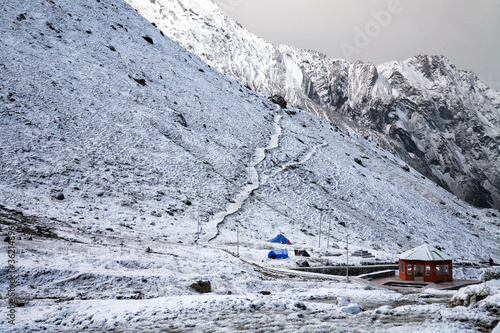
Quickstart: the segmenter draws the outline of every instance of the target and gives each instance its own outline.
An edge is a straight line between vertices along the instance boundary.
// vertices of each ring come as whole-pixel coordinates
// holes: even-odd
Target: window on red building
[[[436,268],[436,274],[439,275],[447,275],[449,272],[448,265],[437,265]]]
[[[412,266],[413,265],[409,264],[407,266],[407,275],[412,275]]]

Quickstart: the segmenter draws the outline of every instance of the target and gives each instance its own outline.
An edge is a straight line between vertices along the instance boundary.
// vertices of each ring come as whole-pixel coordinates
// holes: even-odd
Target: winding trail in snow
[[[226,210],[215,214],[204,227],[205,233],[198,238],[197,243],[206,246],[223,251],[231,255],[260,272],[269,276],[295,278],[295,277],[334,281],[339,282],[343,280],[342,276],[327,275],[323,274],[301,271],[295,271],[285,268],[267,267],[259,263],[252,260],[242,258],[237,254],[224,247],[208,243],[219,235],[218,225],[224,222],[225,218],[239,211],[252,192],[260,187],[260,184],[264,184],[269,178],[291,166],[301,164],[306,162],[312,158],[320,147],[328,146],[326,142],[315,146],[300,160],[297,162],[287,164],[278,170],[273,172],[271,176],[264,176],[261,182],[259,179],[259,175],[255,167],[266,158],[266,152],[279,147],[279,138],[282,134],[282,129],[280,125],[281,115],[275,115],[274,122],[275,132],[270,138],[268,146],[261,148],[255,148],[255,156],[249,166],[249,180],[246,185],[237,195],[233,202],[228,206]]]
[[[257,262],[243,258],[228,249],[224,247],[208,243],[219,235],[218,226],[229,216],[239,211],[252,192],[257,189],[268,180],[270,176],[266,176],[260,183],[256,166],[264,160],[266,156],[266,151],[274,149],[279,146],[279,138],[282,134],[282,129],[280,125],[281,115],[275,115],[274,120],[275,133],[271,137],[268,146],[261,148],[255,148],[255,156],[249,166],[249,180],[246,185],[237,195],[233,202],[228,206],[226,210],[215,214],[204,227],[205,233],[199,237],[197,243],[206,246],[223,251],[239,259],[243,262],[260,272],[267,275],[279,277],[287,277],[292,278],[296,277],[313,279],[341,281],[344,277],[301,271],[295,271],[284,268],[266,267]],[[306,162],[314,156],[318,148],[326,146],[327,142],[314,146],[300,161],[288,164],[271,174],[274,175],[293,165],[301,164]]]
[[[269,178],[271,178],[280,172],[287,170],[292,167],[298,165],[305,163],[311,159],[316,153],[318,149],[324,147],[328,145],[328,143],[324,143],[316,145],[302,158],[302,159],[297,162],[288,163],[283,166],[279,169],[273,172],[269,175],[263,175],[261,184],[265,184]]]
[[[264,160],[266,156],[266,151],[274,149],[279,146],[279,138],[282,133],[282,129],[280,125],[280,121],[283,115],[275,115],[274,120],[275,133],[271,137],[268,146],[263,148],[259,147],[255,149],[255,156],[249,165],[249,180],[246,185],[237,195],[232,203],[223,211],[219,212],[213,216],[205,226],[205,233],[199,237],[199,243],[207,243],[216,238],[219,232],[218,225],[223,222],[225,218],[239,211],[252,192],[259,188],[259,175],[255,167]]]

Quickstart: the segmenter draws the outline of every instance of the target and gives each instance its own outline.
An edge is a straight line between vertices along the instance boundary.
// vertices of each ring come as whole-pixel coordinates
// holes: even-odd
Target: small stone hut
[[[428,244],[424,244],[403,253],[399,257],[399,279],[406,281],[414,281],[439,283],[444,282],[453,281],[453,273],[452,258],[449,256],[434,248],[431,248]]]

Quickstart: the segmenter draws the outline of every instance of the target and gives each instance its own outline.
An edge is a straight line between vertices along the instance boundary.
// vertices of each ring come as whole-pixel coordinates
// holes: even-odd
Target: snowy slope
[[[422,304],[417,296],[405,296],[391,291],[365,290],[363,285],[338,283],[337,278],[314,280],[294,279],[270,268],[295,267],[295,259],[272,263],[265,258],[271,246],[266,241],[282,231],[297,247],[311,249],[313,263],[344,262],[345,235],[349,235],[350,249],[371,248],[381,262],[393,262],[398,253],[425,242],[443,249],[459,261],[499,260],[498,221],[494,211],[477,210],[438,187],[389,152],[356,135],[351,135],[313,114],[295,109],[284,110],[211,68],[164,35],[124,2],[116,1],[29,1],[1,3],[0,42],[0,224],[2,240],[12,225],[16,229],[18,305],[18,325],[12,326],[6,322],[8,275],[6,241],[0,255],[1,331],[88,329],[211,330],[289,327],[309,327],[311,331],[329,330],[340,325],[334,320],[342,318],[344,327],[361,322],[368,328],[376,307],[359,316],[348,313],[364,301],[396,305],[399,301],[419,304],[420,308],[391,310],[382,316],[410,311],[419,319],[407,327],[420,327],[422,320],[430,331],[468,328],[456,318],[474,316],[473,328],[491,322],[491,315],[475,309],[458,309],[449,320],[431,321],[449,312],[445,305]],[[189,284],[202,279],[211,280],[214,291],[208,296],[198,296]],[[314,302],[316,298],[348,297],[352,299],[328,304]],[[237,225],[239,223],[241,259],[234,257]],[[321,215],[323,234],[321,249],[317,245]],[[325,234],[331,220],[329,249]],[[258,308],[266,309],[266,316],[258,317]],[[393,326],[380,322],[380,330]],[[340,257],[325,256],[334,252]]]
[[[207,210],[224,211],[247,181],[248,164],[255,158],[257,147],[266,147],[275,127],[276,106],[208,68],[203,62],[182,50],[152,26],[147,30],[135,27],[136,21],[87,22],[55,6],[43,21],[32,18],[10,20],[6,27],[9,38],[4,39],[2,93],[4,109],[2,119],[2,203],[36,215],[63,218],[75,222],[84,221],[90,225],[127,229],[126,225],[142,232],[154,231],[174,240],[192,239],[197,231],[197,210],[199,205],[203,219],[207,219]],[[429,237],[443,237],[421,228],[408,245],[400,229],[402,221],[411,225],[436,224],[438,228],[453,226],[462,241],[468,239],[473,247],[476,239],[467,224],[475,220],[467,216],[467,207],[413,171],[402,170],[403,162],[363,139],[343,133],[329,123],[303,112],[292,115],[283,114],[278,148],[267,151],[264,162],[255,166],[261,174],[273,174],[262,187],[253,190],[253,195],[263,200],[280,223],[316,223],[320,209],[331,208],[340,211],[335,216],[362,232],[372,222],[375,230],[393,229],[395,241],[387,246],[396,250],[418,244]],[[290,168],[289,163],[298,162],[317,145],[324,145],[309,159]],[[449,239],[449,251],[458,252],[459,246]],[[181,232],[174,227],[181,223],[187,228]],[[361,159],[363,166],[355,162],[356,157]],[[152,45],[142,37],[151,37]],[[57,200],[60,193],[65,199]]]
[[[214,3],[208,0],[126,0],[145,17],[159,27],[164,33],[223,73],[229,75],[261,94],[280,94],[296,107],[306,109],[344,128],[352,130],[377,142],[385,148],[394,152],[409,164],[441,186],[475,206],[500,208],[499,133],[500,94],[485,86],[474,74],[459,70],[443,57],[418,56],[399,63],[389,63],[378,66],[360,62],[352,63],[339,59],[329,59],[325,55],[309,50],[302,50],[283,45],[275,46],[250,33],[229,17]],[[410,119],[410,126],[400,124],[406,119]],[[470,133],[464,138],[467,128]]]

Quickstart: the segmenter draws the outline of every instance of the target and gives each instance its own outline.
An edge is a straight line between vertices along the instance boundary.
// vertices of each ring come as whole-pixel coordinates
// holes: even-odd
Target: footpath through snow
[[[327,143],[323,143],[321,144],[315,145],[302,159],[297,162],[294,162],[286,164],[279,169],[275,171],[270,175],[264,175],[262,180],[262,184],[265,184],[269,179],[273,177],[280,172],[284,171],[293,167],[296,166],[303,164],[310,160],[316,153],[319,147],[320,148],[325,147],[329,144]]]
[[[206,225],[204,234],[200,236],[199,243],[207,243],[217,237],[218,233],[218,225],[224,221],[226,217],[231,215],[239,211],[244,203],[253,191],[259,188],[259,175],[255,167],[264,160],[266,156],[266,151],[277,148],[279,144],[279,138],[282,133],[280,122],[282,115],[275,115],[274,120],[275,132],[271,137],[268,146],[263,148],[259,147],[255,149],[255,157],[250,163],[248,168],[249,178],[247,184],[238,194],[232,203],[230,203],[226,210],[219,212],[212,217]]]
[[[230,204],[225,211],[219,212],[213,216],[206,225],[204,229],[205,233],[198,238],[198,244],[207,245],[213,248],[219,249],[236,256],[234,253],[223,247],[208,243],[217,237],[219,233],[218,226],[229,216],[238,212],[253,191],[259,188],[260,184],[259,175],[255,167],[266,158],[266,152],[279,147],[279,138],[282,134],[282,129],[280,125],[281,115],[275,115],[274,122],[275,132],[270,138],[269,144],[265,147],[257,147],[255,150],[255,157],[250,163],[248,169],[249,178],[246,185],[237,195],[233,203]],[[316,278],[328,280],[334,280],[339,281],[340,277],[331,275],[327,276],[323,274],[293,271],[288,269],[265,267],[249,258],[238,258],[246,263],[253,266],[262,271],[277,274],[284,274],[288,276],[307,276],[311,278]],[[297,162],[288,164],[284,168],[291,165],[306,163],[316,152],[318,148],[328,145],[324,143],[315,146],[306,154],[304,158]],[[271,177],[263,174],[262,185]],[[281,169],[272,174],[274,175],[284,169]]]

